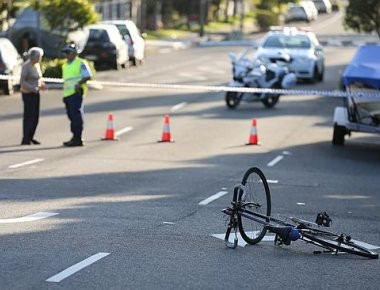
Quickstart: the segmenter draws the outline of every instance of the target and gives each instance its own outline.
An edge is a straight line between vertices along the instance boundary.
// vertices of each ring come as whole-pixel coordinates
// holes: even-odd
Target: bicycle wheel
[[[242,185],[245,186],[245,191],[240,190],[238,197],[238,202],[241,202],[243,208],[253,212],[259,213],[263,215],[270,216],[271,210],[271,200],[269,187],[266,179],[263,173],[260,169],[253,167],[246,172],[242,180]],[[265,225],[252,220],[238,214],[238,223],[239,231],[243,239],[249,244],[255,244],[261,241],[265,235],[267,230]]]
[[[377,259],[379,254],[366,248],[359,244],[358,245],[358,241],[354,241],[349,238],[342,238],[341,235],[314,229],[308,229],[307,232],[302,231],[302,236],[308,239],[313,242],[321,245],[326,248],[348,253],[356,255],[373,259]]]

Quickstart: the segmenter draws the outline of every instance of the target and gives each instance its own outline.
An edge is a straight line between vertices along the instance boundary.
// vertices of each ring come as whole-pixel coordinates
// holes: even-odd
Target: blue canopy
[[[344,73],[342,75],[342,81],[345,87],[356,82],[360,82],[367,87],[376,89],[380,89],[380,45],[364,45],[359,47],[359,48],[351,62],[345,69]]]

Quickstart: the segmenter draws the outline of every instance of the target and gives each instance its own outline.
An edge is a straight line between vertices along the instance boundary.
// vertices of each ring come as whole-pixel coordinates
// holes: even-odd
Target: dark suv
[[[128,48],[121,36],[118,30],[114,25],[106,24],[98,24],[94,25],[87,26],[88,33],[88,37],[87,41],[83,50],[80,54],[80,56],[86,59],[94,62],[96,67],[104,66],[108,66],[117,69],[120,67],[125,67],[129,60],[128,55]]]

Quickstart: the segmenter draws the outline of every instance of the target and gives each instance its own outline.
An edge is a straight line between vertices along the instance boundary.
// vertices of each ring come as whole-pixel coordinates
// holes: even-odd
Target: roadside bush
[[[279,20],[279,16],[277,13],[267,10],[257,10],[256,13],[256,20],[257,24],[262,31],[268,30],[270,26],[272,26],[279,25],[280,21]]]
[[[62,67],[65,61],[65,59],[54,59],[52,60],[47,60],[43,61],[41,65],[43,73],[43,76],[49,78],[62,78]],[[94,64],[92,61],[87,61],[94,77],[96,72]]]

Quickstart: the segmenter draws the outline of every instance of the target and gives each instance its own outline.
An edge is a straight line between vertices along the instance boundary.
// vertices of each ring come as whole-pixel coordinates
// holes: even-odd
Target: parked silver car
[[[282,28],[277,28],[267,33],[259,46],[255,56],[258,58],[268,61],[275,62],[282,53],[290,54],[291,60],[288,66],[290,71],[295,73],[298,79],[307,79],[315,82],[318,81],[322,81],[324,76],[324,53],[321,45],[320,45],[316,36],[313,32],[307,31],[293,27],[286,27]]]
[[[288,9],[285,15],[285,22],[290,23],[288,22],[297,21],[304,21],[309,22],[313,20],[313,16],[307,9],[307,8],[301,5],[297,4],[293,4],[288,6]]]

